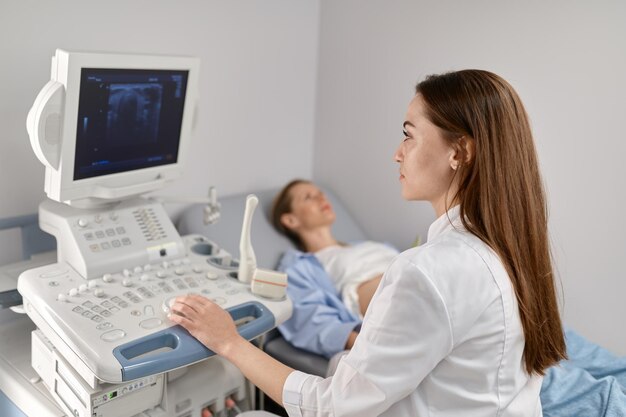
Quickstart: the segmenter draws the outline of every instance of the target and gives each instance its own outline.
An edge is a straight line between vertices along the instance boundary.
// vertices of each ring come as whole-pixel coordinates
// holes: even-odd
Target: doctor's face
[[[336,215],[330,203],[323,192],[315,185],[307,182],[303,182],[294,186],[289,192],[291,199],[291,212],[287,214],[289,222],[286,226],[294,230],[311,229],[321,226],[329,226],[334,222]]]
[[[407,200],[418,200],[431,202],[438,216],[445,212],[445,200],[447,191],[450,197],[454,195],[454,189],[449,190],[454,174],[453,165],[455,152],[443,135],[440,129],[427,119],[425,113],[425,105],[420,94],[417,94],[409,104],[403,128],[404,138],[394,156],[395,161],[399,163],[400,179],[402,190],[402,196]]]

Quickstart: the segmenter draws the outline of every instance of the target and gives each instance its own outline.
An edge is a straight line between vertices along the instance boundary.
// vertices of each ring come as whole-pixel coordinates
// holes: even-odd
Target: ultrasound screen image
[[[110,84],[107,124],[107,140],[113,146],[125,146],[129,144],[140,144],[155,143],[157,139],[162,96],[162,86],[158,84]]]
[[[75,180],[123,172],[173,163],[177,163],[188,71],[158,70],[85,69],[81,73],[74,175]]]

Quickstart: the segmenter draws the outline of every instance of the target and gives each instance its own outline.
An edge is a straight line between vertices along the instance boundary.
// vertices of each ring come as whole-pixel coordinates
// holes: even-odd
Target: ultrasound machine
[[[180,236],[159,201],[144,196],[180,178],[190,144],[197,100],[199,60],[189,57],[80,53],[57,50],[52,60],[51,79],[37,96],[26,122],[32,148],[45,167],[45,191],[48,198],[39,206],[39,226],[57,240],[57,261],[25,271],[19,276],[17,288],[23,299],[22,310],[34,324],[31,336],[31,364],[37,375],[31,382],[43,387],[63,415],[79,417],[185,417],[227,414],[224,403],[245,408],[254,392],[236,368],[214,354],[183,329],[166,319],[175,296],[191,293],[202,294],[227,310],[234,318],[241,335],[251,341],[290,318],[291,303],[285,294],[286,275],[257,268],[250,242],[250,219],[258,200],[250,195],[242,224],[239,259],[202,235]]]

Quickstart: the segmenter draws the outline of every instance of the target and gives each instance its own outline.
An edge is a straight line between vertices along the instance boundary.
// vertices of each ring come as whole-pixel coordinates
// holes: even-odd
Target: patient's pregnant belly
[[[346,246],[334,246],[323,249],[315,254],[322,264],[339,292],[347,285],[362,283],[382,275],[398,252],[394,249],[384,244],[370,241],[366,241],[354,245]]]

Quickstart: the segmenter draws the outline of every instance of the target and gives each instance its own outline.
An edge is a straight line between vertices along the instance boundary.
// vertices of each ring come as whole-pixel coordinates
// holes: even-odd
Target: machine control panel
[[[106,273],[98,278],[87,280],[80,276],[69,264],[58,263],[26,271],[19,279],[18,288],[23,297],[26,312],[53,343],[65,356],[74,354],[88,367],[97,379],[108,382],[117,383],[172,369],[183,364],[191,358],[183,345],[195,342],[185,340],[185,331],[167,320],[168,309],[176,296],[191,293],[203,295],[226,309],[234,309],[252,302],[262,306],[253,315],[263,315],[268,327],[257,330],[261,334],[286,320],[291,315],[291,303],[288,299],[274,300],[253,295],[250,286],[237,280],[235,268],[215,262],[216,258],[232,259],[230,255],[202,236],[192,235],[183,238],[189,256],[176,259],[140,265]],[[143,357],[149,358],[151,365],[142,366]],[[174,359],[178,353],[188,355],[185,359]],[[260,317],[250,317],[252,322]],[[256,336],[253,330],[249,336]]]
[[[159,204],[142,199],[133,199],[120,202],[115,205],[85,209],[80,209],[50,200],[41,203],[39,213],[41,226],[43,230],[56,236],[59,248],[59,261],[71,265],[80,275],[90,279],[99,278],[110,272],[112,257],[118,267],[131,272],[159,261],[178,259],[182,258],[185,250],[181,239],[163,207]]]

